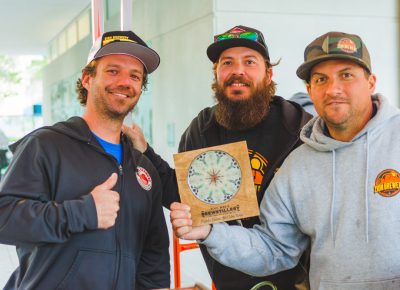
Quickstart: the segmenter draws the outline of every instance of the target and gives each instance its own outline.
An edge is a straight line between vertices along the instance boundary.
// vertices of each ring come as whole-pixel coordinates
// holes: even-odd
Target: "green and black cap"
[[[265,59],[269,61],[270,59],[267,45],[266,45],[263,34],[259,30],[249,27],[240,25],[234,27],[223,33],[218,35],[214,35],[214,42],[208,47],[207,52],[208,57],[213,63],[217,62],[221,53],[225,50],[234,47],[245,47],[253,49],[259,52]]]

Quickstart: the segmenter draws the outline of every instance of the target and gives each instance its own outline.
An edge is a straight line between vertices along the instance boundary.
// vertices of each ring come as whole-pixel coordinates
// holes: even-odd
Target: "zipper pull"
[[[119,175],[122,176],[123,174],[123,170],[122,165],[119,165],[118,169],[119,171]]]

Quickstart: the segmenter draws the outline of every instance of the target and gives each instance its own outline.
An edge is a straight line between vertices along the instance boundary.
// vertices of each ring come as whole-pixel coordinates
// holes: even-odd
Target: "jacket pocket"
[[[321,280],[319,290],[400,290],[400,277],[396,277],[391,279],[372,281],[348,282],[340,282]]]
[[[111,252],[91,250],[87,249],[83,250],[79,250],[67,274],[57,288],[59,290],[84,290],[86,289],[107,290],[112,288],[113,280],[115,269],[115,254]]]

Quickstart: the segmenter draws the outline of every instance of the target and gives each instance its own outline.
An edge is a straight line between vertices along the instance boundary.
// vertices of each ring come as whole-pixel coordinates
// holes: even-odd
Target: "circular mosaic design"
[[[226,202],[233,198],[238,191],[242,180],[241,170],[239,164],[234,157],[223,151],[214,150],[201,153],[193,160],[189,168],[187,179],[190,190],[197,198],[206,203],[211,204],[218,204]]]

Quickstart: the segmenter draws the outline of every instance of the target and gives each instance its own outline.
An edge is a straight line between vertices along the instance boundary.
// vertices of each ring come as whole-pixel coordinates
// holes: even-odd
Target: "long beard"
[[[266,79],[265,79],[254,87],[254,83],[250,83],[251,94],[246,100],[230,100],[225,93],[225,89],[230,81],[226,81],[222,86],[215,81],[212,86],[215,92],[215,97],[219,103],[216,106],[216,113],[215,111],[216,120],[220,125],[230,130],[245,130],[253,127],[260,123],[268,114],[271,100],[275,93],[275,83],[271,81],[267,86]]]

